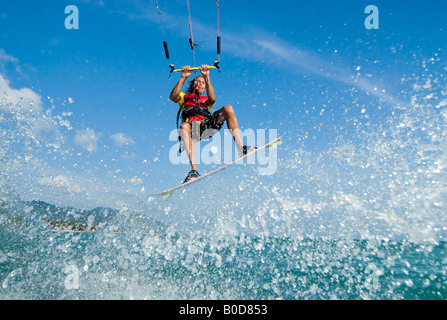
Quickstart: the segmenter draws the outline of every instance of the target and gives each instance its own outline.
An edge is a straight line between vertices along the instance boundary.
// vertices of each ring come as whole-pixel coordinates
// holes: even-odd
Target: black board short
[[[211,137],[221,129],[223,125],[223,122],[218,123],[218,112],[214,112],[210,117],[190,122],[191,126],[191,135],[193,140],[196,141],[207,139]]]

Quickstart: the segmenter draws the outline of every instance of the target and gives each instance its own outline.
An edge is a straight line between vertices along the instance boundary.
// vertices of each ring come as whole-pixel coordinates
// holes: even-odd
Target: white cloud
[[[20,73],[21,71],[21,69],[19,63],[19,59],[13,56],[6,53],[4,49],[0,49],[0,71],[4,71],[6,69],[7,65],[8,67],[12,65],[14,67],[15,71]]]
[[[132,138],[131,138],[127,136],[123,133],[117,133],[110,136],[110,137],[114,142],[115,145],[119,147],[121,147],[126,146],[131,144],[135,144],[135,143]]]
[[[99,138],[99,135],[95,133],[96,132],[92,129],[88,128],[84,130],[78,130],[76,131],[76,135],[74,139],[75,144],[85,149],[90,152],[94,152],[97,151],[98,147],[97,146]]]
[[[0,49],[0,62],[18,63],[20,61],[17,58],[11,55],[6,54],[5,50],[4,49]]]
[[[19,104],[20,108],[25,108],[25,110],[21,109],[19,110],[27,113],[37,114],[42,111],[42,101],[40,95],[28,88],[16,89],[10,88],[10,82],[0,74],[0,111],[7,113],[17,113]]]
[[[69,192],[74,193],[79,193],[83,191],[83,188],[79,185],[75,183],[70,179],[64,175],[60,174],[56,176],[44,177],[43,177],[39,179],[39,184],[45,186],[49,187],[64,188],[68,190]]]
[[[252,35],[251,36],[235,35],[230,36],[229,48],[234,55],[244,58],[262,62],[266,61],[278,67],[285,68],[289,72],[302,74],[309,73],[331,80],[351,85],[379,98],[389,101],[393,101],[393,97],[388,94],[383,90],[378,90],[377,86],[363,76],[357,75],[350,73],[346,67],[341,65],[338,66],[333,63],[322,58],[315,52],[308,49],[300,48],[265,31],[260,30],[256,31],[252,30],[248,32]]]
[[[15,89],[10,86],[10,81],[0,74],[0,123],[3,122],[13,124],[16,129],[13,133],[16,137],[21,137],[25,139],[34,141],[36,144],[47,143],[52,143],[51,139],[64,140],[59,128],[58,123],[50,114],[43,111],[43,103],[40,95],[28,88]],[[52,138],[49,140],[42,140],[44,135],[48,138]]]
[[[11,88],[10,81],[5,78],[1,73],[0,75],[0,110],[3,112],[12,112],[13,109],[17,109],[17,104],[21,103],[20,107],[32,107],[31,109],[25,110],[26,113],[31,111],[34,113],[42,111],[41,105],[42,103],[40,95],[28,88],[16,89]],[[6,53],[4,49],[0,49],[0,72],[4,69],[6,65],[11,64],[15,66],[16,70],[20,69],[19,60],[15,57]],[[28,103],[30,105],[25,106],[24,102]]]

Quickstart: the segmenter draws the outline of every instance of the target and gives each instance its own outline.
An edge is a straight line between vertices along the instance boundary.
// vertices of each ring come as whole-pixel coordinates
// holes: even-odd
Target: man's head
[[[197,90],[198,94],[202,95],[205,93],[206,89],[206,82],[204,77],[202,76],[197,76],[192,80],[190,82],[189,87],[187,91],[187,93],[193,93]]]

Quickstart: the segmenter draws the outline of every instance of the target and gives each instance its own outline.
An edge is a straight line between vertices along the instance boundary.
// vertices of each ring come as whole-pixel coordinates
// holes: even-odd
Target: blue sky
[[[167,99],[178,78],[178,73],[168,79],[169,72],[162,45],[163,40],[155,0],[109,1],[16,0],[0,1],[0,94],[8,93],[8,100],[15,101],[20,97],[34,100],[33,111],[39,125],[29,134],[42,145],[32,147],[38,166],[39,183],[33,189],[37,198],[43,194],[39,187],[47,182],[71,188],[76,192],[92,179],[99,184],[121,184],[128,192],[156,192],[175,185],[189,172],[189,165],[174,166],[169,161],[169,151],[175,144],[167,138],[175,125],[177,106]],[[374,121],[379,122],[391,112],[389,107],[408,102],[406,79],[415,78],[425,72],[424,65],[434,59],[445,67],[447,1],[439,0],[421,1],[333,1],[325,0],[303,1],[225,1],[220,1],[220,31],[222,38],[221,73],[212,71],[212,79],[218,101],[216,108],[230,103],[235,107],[241,129],[277,129],[279,134],[285,134],[288,145],[283,151],[303,147],[310,150],[326,150],[340,135],[349,139],[358,122]],[[159,0],[163,24],[171,56],[170,62],[178,66],[193,63],[188,41],[189,33],[186,0]],[[200,44],[196,49],[197,64],[211,64],[216,58],[217,10],[215,1],[190,0],[194,40]],[[375,4],[379,10],[379,30],[367,30],[364,25],[366,5]],[[79,30],[67,30],[64,25],[67,15],[64,10],[67,5],[76,5],[79,10]],[[211,169],[203,164],[203,173]]]

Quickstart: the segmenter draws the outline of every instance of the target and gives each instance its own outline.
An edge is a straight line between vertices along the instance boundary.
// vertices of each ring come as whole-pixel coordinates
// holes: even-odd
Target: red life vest
[[[199,107],[204,108],[209,111],[209,105],[207,96],[192,94],[185,94],[184,99],[184,107],[185,111],[189,108]],[[193,115],[195,116],[190,116],[187,121],[193,121],[200,120],[206,118],[205,116],[201,115]],[[199,99],[196,98],[198,97]]]

